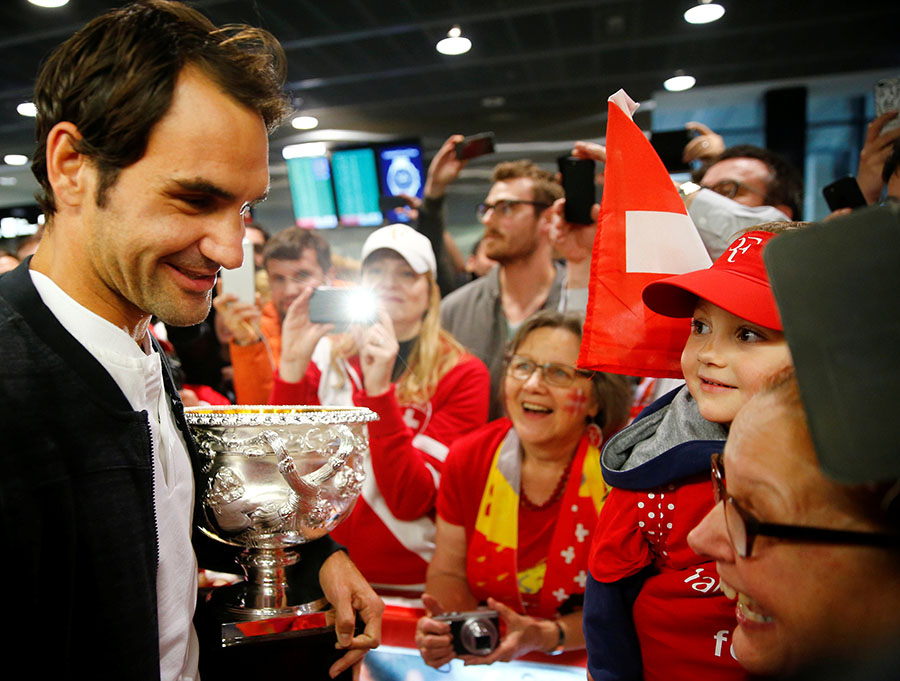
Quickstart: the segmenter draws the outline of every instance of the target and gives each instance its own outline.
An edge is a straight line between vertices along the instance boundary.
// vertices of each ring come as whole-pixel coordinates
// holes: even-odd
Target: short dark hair
[[[317,261],[323,272],[327,273],[332,268],[331,255],[329,243],[315,231],[298,227],[289,227],[277,233],[267,242],[263,251],[263,263],[265,268],[271,259],[280,260],[299,260],[302,256],[304,250],[309,249],[314,251]]]
[[[259,113],[270,132],[276,127],[289,109],[283,87],[286,71],[285,55],[278,41],[268,31],[243,25],[216,27],[202,14],[178,2],[163,0],[142,0],[98,16],[54,50],[42,68],[35,83],[36,127],[36,146],[31,169],[43,189],[36,197],[48,218],[56,212],[55,198],[47,176],[46,147],[48,134],[55,125],[63,121],[74,123],[81,136],[76,149],[91,158],[98,170],[100,181],[96,199],[98,206],[104,206],[105,192],[116,182],[119,171],[143,157],[152,129],[169,110],[178,76],[187,65],[194,66],[239,103]]]
[[[598,414],[593,420],[601,429],[606,439],[625,425],[629,417],[631,404],[633,399],[633,382],[630,378],[622,375],[594,371],[591,380],[592,391],[599,408]],[[508,344],[505,365],[531,332],[541,328],[561,328],[568,331],[581,341],[583,321],[580,315],[572,313],[564,313],[554,310],[542,310],[529,317],[521,324]]]
[[[891,177],[900,170],[900,139],[898,139],[893,142],[892,150],[885,163],[882,170],[882,179],[885,184],[888,183]]]
[[[562,186],[557,180],[555,174],[541,168],[529,160],[519,160],[499,163],[493,170],[492,182],[496,182],[523,178],[532,179],[534,200],[551,206],[555,200],[565,197]]]
[[[791,220],[802,220],[803,188],[803,179],[799,170],[783,156],[767,149],[750,145],[736,145],[726,149],[720,156],[710,163],[709,167],[721,161],[734,158],[752,158],[762,161],[769,169],[772,176],[768,186],[766,198],[766,205],[785,205],[792,211]]]

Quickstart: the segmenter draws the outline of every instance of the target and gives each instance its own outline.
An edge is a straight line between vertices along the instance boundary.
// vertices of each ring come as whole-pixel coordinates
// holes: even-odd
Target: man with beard
[[[491,373],[491,419],[499,417],[502,413],[498,398],[506,343],[523,321],[539,309],[557,309],[565,279],[565,269],[553,262],[549,232],[554,219],[553,202],[563,197],[563,190],[552,174],[526,160],[498,164],[493,171],[493,185],[484,203],[479,205],[478,214],[485,227],[483,240],[485,255],[500,264],[484,276],[451,293],[442,303],[441,324],[471,352],[485,362]]]
[[[44,678],[70,678],[166,680],[198,678],[199,646],[192,622],[197,595],[197,557],[208,565],[224,547],[204,546],[199,531],[192,536],[195,468],[201,463],[166,362],[147,329],[152,315],[171,325],[193,325],[206,317],[218,271],[242,263],[243,212],[266,196],[269,183],[267,135],[288,111],[282,87],[286,68],[284,52],[270,33],[242,25],[219,29],[198,12],[174,1],[146,0],[102,14],[56,48],[44,64],[35,84],[37,146],[31,168],[41,186],[39,201],[48,219],[37,253],[0,279],[0,351],[5,359],[0,381],[0,428],[5,435],[0,482],[0,540],[13,559],[3,581],[29,586],[8,589],[11,618],[2,638],[9,650],[47,649],[48,654],[29,660],[31,674]],[[379,642],[381,603],[346,556],[326,537],[306,545],[301,568],[307,584],[317,580],[334,607],[340,648],[354,648],[330,668],[335,676]],[[355,609],[367,624],[367,632],[353,637]]]

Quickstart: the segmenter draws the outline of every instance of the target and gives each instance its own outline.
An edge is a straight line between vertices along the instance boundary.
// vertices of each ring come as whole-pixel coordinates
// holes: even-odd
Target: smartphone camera
[[[499,632],[499,613],[494,610],[478,610],[474,611],[445,613],[434,617],[435,620],[448,622],[450,625],[454,651],[459,655],[487,656],[498,647],[500,637]]]
[[[370,325],[376,320],[376,300],[372,291],[362,287],[345,288],[339,287],[323,287],[316,288],[313,292],[309,302],[309,317],[311,322],[335,324],[339,330],[348,328],[352,324]]]

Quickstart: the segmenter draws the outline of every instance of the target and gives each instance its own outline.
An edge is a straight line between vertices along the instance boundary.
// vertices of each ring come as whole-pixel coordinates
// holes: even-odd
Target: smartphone
[[[853,209],[866,206],[867,202],[863,195],[855,177],[851,176],[847,176],[831,183],[823,188],[823,195],[831,211],[833,211],[843,208],[849,208]]]
[[[887,111],[900,111],[900,77],[881,79],[876,83],[874,95],[876,116],[879,116]],[[882,129],[882,133],[896,128],[900,127],[900,115],[890,121],[888,121]]]
[[[591,213],[592,207],[596,200],[595,169],[595,161],[591,159],[583,159],[570,156],[562,156],[557,159],[565,195],[565,218],[567,222],[582,225],[588,225],[593,224]]]
[[[341,328],[345,328],[351,324],[372,324],[376,318],[376,308],[374,296],[370,290],[362,287],[322,287],[316,288],[313,292],[309,302],[309,317],[311,322],[334,324]]]
[[[495,148],[494,144],[495,136],[493,132],[485,132],[466,137],[461,141],[456,143],[455,148],[456,157],[460,160],[466,160],[489,154],[494,152]]]
[[[235,294],[240,302],[255,303],[255,269],[253,243],[246,238],[242,240],[243,260],[238,268],[221,270],[222,294]]]
[[[693,131],[685,129],[679,129],[670,131],[653,131],[650,135],[650,142],[662,161],[665,167],[670,173],[690,171],[690,165],[682,159],[685,147],[694,135]]]
[[[400,196],[395,196],[381,195],[379,198],[379,208],[383,213],[387,213],[396,209],[406,207],[408,204],[406,199]]]

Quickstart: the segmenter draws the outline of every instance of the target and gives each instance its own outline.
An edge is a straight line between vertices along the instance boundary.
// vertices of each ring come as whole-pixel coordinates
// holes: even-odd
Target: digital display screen
[[[382,187],[386,196],[397,196],[403,194],[423,198],[425,175],[423,164],[421,146],[415,143],[399,143],[392,145],[386,145],[378,148],[379,171]],[[404,213],[395,209],[385,212],[385,219],[389,222],[409,222],[410,218]]]
[[[286,160],[296,226],[307,228],[335,228],[338,224],[338,218],[335,209],[334,197],[332,192],[331,173],[328,159],[324,157],[300,157]]]
[[[383,217],[379,207],[379,187],[374,148],[359,148],[333,151],[331,156],[339,221],[342,226],[374,226],[383,224]]]

